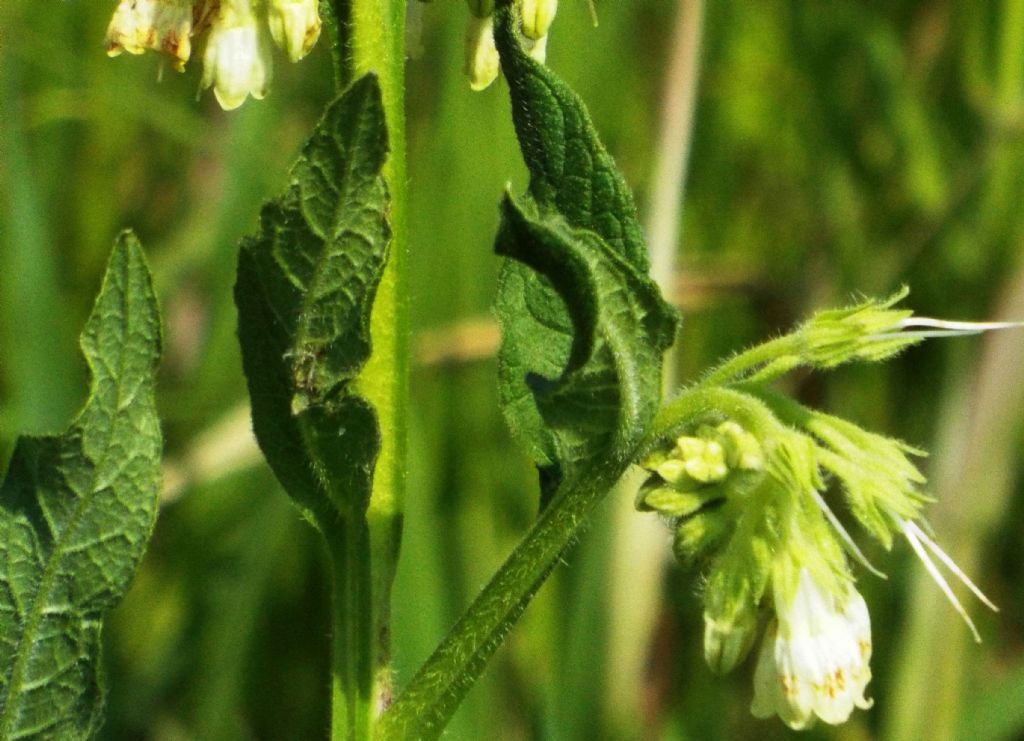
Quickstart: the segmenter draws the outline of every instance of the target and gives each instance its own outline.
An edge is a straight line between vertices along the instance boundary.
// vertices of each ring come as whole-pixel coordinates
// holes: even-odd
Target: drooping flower
[[[212,21],[203,60],[203,73],[201,85],[204,89],[212,86],[216,97],[222,108],[229,110],[238,108],[250,94],[256,99],[262,99],[266,94],[272,75],[272,59],[264,30],[259,23],[250,0],[224,0]]]
[[[541,63],[545,63],[548,36],[548,32],[557,11],[557,0],[522,0],[520,8],[521,22],[524,37],[524,47],[530,56]]]
[[[872,650],[870,623],[867,606],[856,589],[848,586],[846,595],[836,593],[818,584],[807,569],[800,571],[794,593],[787,594],[783,584],[776,580],[773,588],[776,616],[769,625],[760,651],[754,678],[755,690],[751,711],[757,717],[766,718],[776,714],[790,727],[797,730],[808,728],[817,718],[833,725],[846,722],[855,707],[867,709],[873,702],[865,698],[866,687],[871,678],[869,662]]]
[[[469,79],[471,89],[478,91],[486,89],[500,74],[500,62],[493,35],[494,30],[493,19],[495,0],[467,0],[470,13],[466,34],[464,71]],[[516,0],[518,6],[519,28],[522,33],[521,42],[524,50],[536,61],[544,63],[546,56],[548,32],[557,10],[557,0]]]
[[[527,38],[538,40],[546,36],[557,12],[558,0],[522,0],[520,9],[523,33]]]
[[[271,0],[268,7],[268,23],[271,34],[275,42],[285,51],[292,62],[297,62],[307,55],[319,39],[322,24],[318,11],[318,0]]]
[[[202,89],[212,87],[219,104],[226,110],[237,108],[250,95],[257,99],[264,98],[272,76],[271,37],[294,62],[302,59],[318,41],[322,25],[318,10],[319,0],[120,0],[107,29],[107,51],[110,56],[116,56],[126,51],[134,55],[154,50],[168,55],[177,71],[183,71],[194,46],[202,50],[203,71],[201,81]]]
[[[465,64],[464,69],[472,90],[479,91],[488,87],[498,76],[500,69],[500,61],[493,34],[493,16],[479,17],[473,14],[468,22],[465,40]]]
[[[169,55],[176,70],[182,71],[191,54],[191,43],[193,12],[191,0],[121,0],[109,23],[106,36],[108,56],[117,56],[126,51],[134,55],[142,54],[147,50],[154,50]]]

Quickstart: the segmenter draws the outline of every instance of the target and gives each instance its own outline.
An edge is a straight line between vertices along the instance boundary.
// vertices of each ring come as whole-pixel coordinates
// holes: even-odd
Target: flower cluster
[[[219,104],[226,110],[237,108],[251,95],[258,100],[265,96],[272,77],[271,37],[293,62],[303,58],[317,42],[321,28],[317,0],[173,0],[120,0],[107,29],[107,48],[109,56],[116,56],[125,51],[139,55],[149,49],[168,55],[177,71],[183,71],[191,56],[193,43],[202,49],[203,71],[201,85],[204,89],[212,87]]]
[[[470,12],[465,41],[465,73],[469,79],[471,89],[478,91],[487,88],[498,76],[500,69],[499,58],[493,35],[494,0],[467,0]],[[548,32],[557,10],[557,0],[517,0],[524,47],[533,58],[543,63],[546,57]]]
[[[729,360],[663,410],[656,441],[639,462],[650,474],[637,497],[637,508],[662,514],[674,530],[674,551],[685,564],[704,568],[704,654],[715,672],[729,672],[747,656],[756,641],[759,625],[768,615],[755,672],[752,711],[757,717],[779,716],[790,728],[804,729],[818,719],[835,724],[846,721],[855,707],[871,707],[864,694],[870,678],[871,632],[867,606],[855,587],[851,559],[877,574],[825,500],[831,488],[836,489],[855,520],[887,550],[901,534],[978,640],[977,630],[935,562],[941,563],[990,608],[997,609],[924,531],[924,478],[910,458],[924,454],[902,442],[867,431],[852,423],[808,408],[766,388],[762,383],[797,365],[826,368],[850,361],[883,359],[926,336],[971,333],[1010,325],[952,323],[914,317],[892,307],[902,294],[887,301],[866,301],[851,308],[819,314],[793,332]]]

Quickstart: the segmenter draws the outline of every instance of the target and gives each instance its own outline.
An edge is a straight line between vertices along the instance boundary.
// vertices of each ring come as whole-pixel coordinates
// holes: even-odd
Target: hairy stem
[[[404,39],[405,3],[401,0],[333,0],[331,6],[338,30],[338,87],[371,71],[379,77],[391,151],[383,171],[390,198],[390,223],[392,234],[389,259],[382,276],[371,315],[372,353],[358,382],[357,392],[371,403],[377,414],[382,443],[374,472],[372,492],[365,522],[348,524],[347,545],[342,553],[333,552],[335,630],[332,693],[332,739],[370,738],[375,717],[390,701],[390,595],[397,562],[405,481],[408,379],[408,322],[405,286],[408,260],[404,95]],[[370,686],[367,727],[349,713],[361,700],[347,696],[352,687]],[[354,641],[370,644],[372,661],[365,665],[358,663],[362,651],[345,649]],[[356,575],[365,572],[368,578],[364,584]],[[360,676],[359,682],[343,681],[356,675]],[[364,623],[360,616],[370,615]]]
[[[482,673],[487,662],[577,535],[586,517],[626,470],[629,457],[607,459],[583,477],[567,482],[529,532],[382,718],[377,730],[380,739],[437,738],[468,690]]]
[[[795,353],[797,349],[794,335],[790,334],[758,345],[729,359],[712,370],[700,383],[700,387],[711,387],[740,381],[770,363],[787,355]]]

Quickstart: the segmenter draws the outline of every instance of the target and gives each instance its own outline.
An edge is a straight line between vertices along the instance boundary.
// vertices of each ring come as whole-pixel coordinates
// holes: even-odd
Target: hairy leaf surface
[[[648,259],[631,192],[598,138],[584,106],[574,92],[545,67],[531,59],[521,48],[512,7],[498,10],[496,39],[511,95],[513,118],[523,156],[530,172],[529,193],[519,205],[507,197],[496,250],[513,258],[502,269],[496,306],[504,337],[499,357],[500,395],[507,420],[541,471],[544,501],[573,468],[585,465],[641,431],[653,415],[660,397],[661,355],[673,340],[678,319],[647,275]]]
[[[255,433],[265,456],[288,493],[321,530],[329,529],[342,516],[362,517],[369,500],[373,469],[380,443],[375,411],[352,387],[370,352],[369,317],[387,255],[390,234],[387,222],[387,193],[381,171],[389,149],[378,80],[370,74],[358,81],[328,108],[291,172],[291,183],[283,195],[263,208],[259,233],[242,243],[235,293],[244,366],[250,390]]]
[[[19,438],[0,492],[0,739],[39,738],[77,739],[90,737],[98,727],[103,696],[100,672],[100,635],[103,616],[124,594],[146,546],[156,517],[162,441],[154,400],[154,375],[161,343],[158,308],[143,253],[134,237],[124,234],[115,246],[99,296],[80,342],[92,376],[88,402],[67,432],[60,436]]]

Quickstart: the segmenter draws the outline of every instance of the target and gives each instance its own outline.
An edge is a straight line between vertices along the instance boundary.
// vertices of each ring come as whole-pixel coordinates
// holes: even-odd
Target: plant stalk
[[[390,708],[383,715],[377,729],[378,739],[431,739],[439,736],[466,693],[482,673],[488,661],[549,574],[575,540],[587,516],[627,469],[629,457],[607,459],[581,477],[567,482],[528,533]]]
[[[332,552],[335,631],[332,662],[332,740],[371,738],[376,718],[391,701],[390,642],[390,598],[397,562],[405,484],[409,348],[406,279],[408,261],[405,121],[404,108],[404,41],[405,7],[403,0],[330,0],[338,34],[336,55],[338,90],[368,72],[376,73],[381,88],[390,152],[383,171],[389,194],[391,238],[390,254],[378,288],[370,322],[372,353],[354,389],[371,403],[377,415],[382,443],[374,471],[372,492],[365,521],[346,523],[345,545],[337,552]],[[361,687],[370,687],[366,708],[360,706],[364,698],[350,696]],[[362,663],[360,644],[370,645],[370,662]]]

